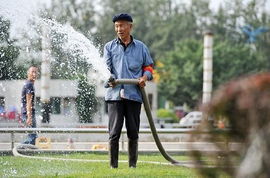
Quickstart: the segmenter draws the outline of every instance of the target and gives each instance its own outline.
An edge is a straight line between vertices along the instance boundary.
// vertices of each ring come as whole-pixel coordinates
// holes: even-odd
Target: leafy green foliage
[[[10,22],[2,17],[0,17],[0,80],[6,80],[22,78],[23,76],[22,69],[23,68],[16,65],[16,60],[19,55],[19,49],[14,43],[17,41],[10,38]]]
[[[158,109],[157,113],[157,117],[160,119],[171,119],[175,122],[179,121],[176,115],[173,111],[166,109]]]
[[[79,31],[87,37],[91,38],[93,28],[95,27],[96,23],[94,20],[95,11],[94,10],[94,4],[87,1],[81,1],[79,2],[75,0],[63,1],[52,0],[52,4],[51,4],[50,8],[48,8],[44,14],[45,16],[49,16],[54,19],[58,22],[62,24],[64,24],[68,23],[78,31]]]
[[[87,82],[87,80],[85,77],[81,76],[79,80],[78,87],[78,95],[76,99],[76,106],[79,117],[80,122],[87,123],[92,122],[93,117],[97,110],[97,100],[95,96],[95,87]]]
[[[176,44],[175,50],[170,52],[166,53],[165,57],[160,60],[164,66],[157,69],[161,76],[159,84],[159,91],[161,95],[166,96],[170,100],[176,105],[181,105],[185,103],[185,102],[191,106],[194,106],[199,98],[201,92],[202,84],[202,58],[201,60],[202,52],[202,42],[195,40],[186,40],[181,43]]]
[[[161,76],[159,84],[159,92],[170,100],[176,105],[182,105],[185,103],[194,108],[200,99],[202,94],[202,51],[203,49],[201,41],[190,39],[177,44],[176,48],[172,51],[168,52],[161,60],[164,66],[157,69]],[[266,59],[256,53],[251,51],[249,46],[242,44],[234,44],[228,41],[221,41],[223,42],[216,41],[213,51],[213,79],[214,89],[223,83],[233,78],[266,70]]]
[[[227,81],[240,76],[269,70],[269,49],[270,42],[269,38],[270,33],[263,34],[259,39],[256,44],[246,44],[246,38],[241,32],[239,23],[240,19],[244,19],[244,23],[251,24],[255,27],[270,25],[270,17],[263,11],[260,17],[258,9],[262,7],[263,2],[250,1],[249,3],[245,4],[240,1],[226,2],[224,7],[220,7],[217,13],[209,12],[203,1],[191,1],[196,5],[189,9],[185,9],[187,16],[178,27],[185,23],[185,20],[195,22],[190,30],[193,35],[189,35],[186,40],[185,38],[175,40],[174,47],[169,50],[160,57],[160,61],[165,65],[161,68],[159,66],[157,70],[160,75],[159,91],[162,96],[166,96],[167,100],[171,101],[176,105],[181,105],[185,103],[192,107],[196,106],[200,100],[202,93],[202,59],[203,61],[202,47],[199,43],[204,43],[201,41],[203,34],[203,29],[210,28],[214,31],[213,68],[213,83],[214,89],[221,84]],[[179,29],[180,35],[186,32],[184,27]],[[173,30],[171,30],[171,36],[173,36]],[[205,17],[208,19],[208,26]],[[181,17],[181,11],[178,16]],[[186,41],[193,41],[192,43]]]
[[[248,45],[239,43],[235,44],[228,41],[223,41],[221,42],[216,42],[213,51],[213,83],[215,88],[223,83],[228,81],[234,78],[242,76],[267,70],[266,63],[267,63],[266,59],[261,56],[261,55],[257,53],[252,51]]]

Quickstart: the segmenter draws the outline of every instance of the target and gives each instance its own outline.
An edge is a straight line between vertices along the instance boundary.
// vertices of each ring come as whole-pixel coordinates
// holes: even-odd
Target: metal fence
[[[79,133],[83,134],[87,133],[92,134],[103,134],[108,133],[108,129],[106,128],[0,128],[0,133],[10,134],[10,139],[11,151],[14,147],[15,143],[15,135],[18,134],[25,133],[23,134],[32,133],[55,133],[59,134],[68,133]],[[174,128],[170,129],[157,129],[157,133],[160,134],[202,134],[219,133],[223,133],[227,131],[225,130],[217,130],[217,129],[209,131],[200,131],[190,128]],[[125,138],[123,135],[127,133],[126,129],[124,129],[123,128],[120,142],[122,149],[123,151],[124,149]],[[140,134],[150,134],[152,133],[150,129],[147,129],[143,128],[141,129],[140,130]]]

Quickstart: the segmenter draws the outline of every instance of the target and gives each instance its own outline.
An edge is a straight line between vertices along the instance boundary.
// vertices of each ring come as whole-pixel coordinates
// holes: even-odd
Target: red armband
[[[144,66],[143,67],[143,71],[149,71],[152,75],[153,73],[153,65],[151,64],[152,65]]]

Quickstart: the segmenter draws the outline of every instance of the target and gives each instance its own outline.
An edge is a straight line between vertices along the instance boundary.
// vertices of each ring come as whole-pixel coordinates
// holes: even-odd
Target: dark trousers
[[[124,100],[116,101],[109,101],[107,102],[108,106],[109,126],[109,140],[112,141],[118,141],[120,137],[122,128],[123,127],[124,117],[125,119],[125,123],[127,131],[127,135],[130,140],[137,140],[138,138],[140,121],[141,103],[135,101],[123,99]]]

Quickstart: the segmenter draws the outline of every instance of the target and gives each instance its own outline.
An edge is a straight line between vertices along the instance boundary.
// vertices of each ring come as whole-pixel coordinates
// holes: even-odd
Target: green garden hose
[[[156,144],[160,152],[165,159],[173,164],[179,165],[180,164],[181,164],[180,162],[172,158],[165,150],[161,143],[156,130],[153,119],[149,103],[145,90],[143,87],[139,87],[142,94],[143,101],[146,113],[150,127],[152,134],[154,138]],[[138,85],[139,80],[137,79],[117,79],[113,81],[112,80],[109,82],[115,82],[115,84],[133,84]]]

